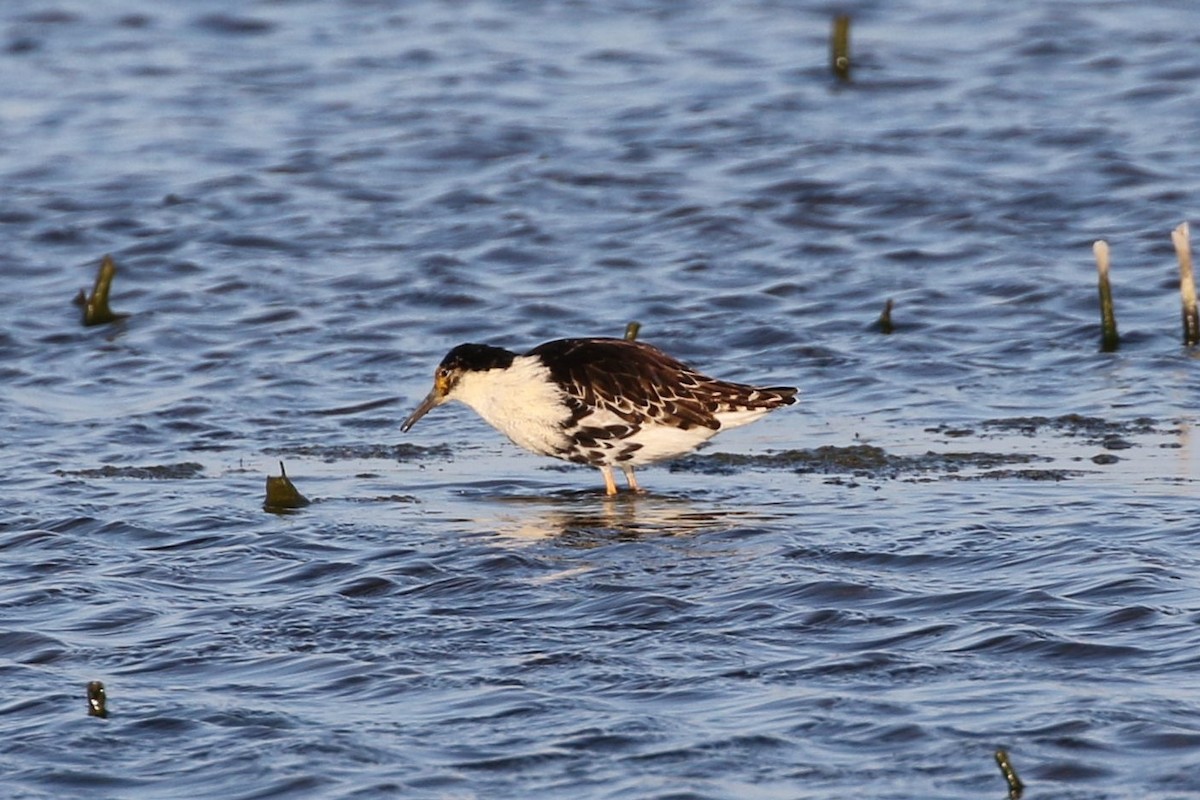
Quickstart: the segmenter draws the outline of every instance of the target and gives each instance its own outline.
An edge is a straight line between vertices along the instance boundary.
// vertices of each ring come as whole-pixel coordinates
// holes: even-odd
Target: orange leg
[[[623,466],[622,468],[630,490],[636,493],[643,493],[643,491],[637,482],[635,477],[633,468],[629,466]]]
[[[599,466],[605,481],[606,495],[611,496],[617,494],[617,487],[612,474],[612,470],[610,466]]]

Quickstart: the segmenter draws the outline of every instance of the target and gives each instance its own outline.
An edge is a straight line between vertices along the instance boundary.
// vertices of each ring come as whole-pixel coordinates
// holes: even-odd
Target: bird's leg
[[[605,481],[606,495],[611,496],[617,494],[617,487],[613,477],[611,467],[607,465],[603,465],[599,467]]]
[[[623,465],[622,468],[630,490],[636,493],[641,494],[643,491],[637,482],[635,477],[633,468],[627,465]]]

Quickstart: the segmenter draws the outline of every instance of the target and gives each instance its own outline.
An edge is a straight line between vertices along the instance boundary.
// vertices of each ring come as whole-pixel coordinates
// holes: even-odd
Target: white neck
[[[550,379],[549,371],[536,357],[517,356],[509,368],[463,373],[448,398],[458,400],[472,408],[486,421],[521,447],[539,454],[552,455],[565,446],[567,440],[561,429],[569,414],[561,402],[562,392]]]

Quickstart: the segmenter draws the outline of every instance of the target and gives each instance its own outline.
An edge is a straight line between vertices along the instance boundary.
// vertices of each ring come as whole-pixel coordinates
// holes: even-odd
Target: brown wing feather
[[[647,344],[619,339],[569,339],[550,342],[533,349],[527,354],[539,356],[551,372],[551,377],[564,386],[576,421],[598,406],[633,424],[641,424],[649,417],[662,423],[684,428],[700,426],[716,430],[721,426],[716,413],[735,409],[771,408],[792,403],[796,389],[783,387],[765,389],[710,378]]]

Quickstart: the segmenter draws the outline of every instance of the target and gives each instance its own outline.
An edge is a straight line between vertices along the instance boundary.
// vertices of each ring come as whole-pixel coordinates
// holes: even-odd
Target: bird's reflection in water
[[[607,497],[593,490],[559,491],[543,494],[518,489],[510,493],[489,493],[487,497],[475,496],[487,503],[487,511],[470,515],[480,530],[495,534],[510,542],[532,542],[552,539],[561,544],[585,548],[603,546],[616,542],[659,536],[682,536],[751,526],[778,518],[761,508],[745,509],[725,507],[720,503],[670,495],[622,493],[614,497]]]

